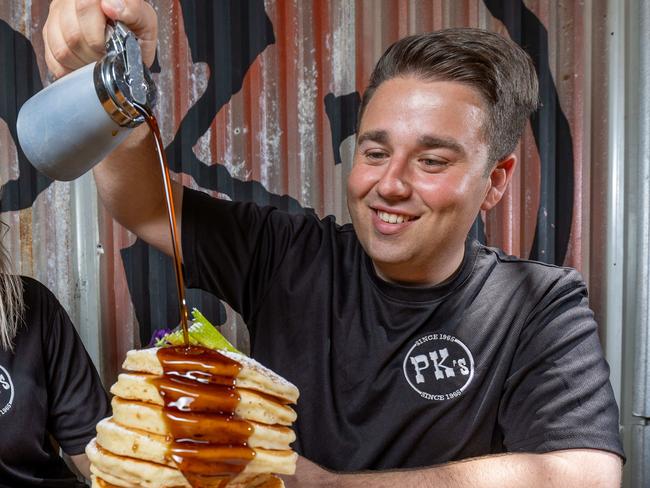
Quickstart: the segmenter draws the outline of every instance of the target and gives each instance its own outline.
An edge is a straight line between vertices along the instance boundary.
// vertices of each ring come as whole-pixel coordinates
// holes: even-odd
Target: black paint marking
[[[49,178],[38,172],[29,162],[19,144],[16,132],[16,121],[20,107],[34,94],[43,88],[34,51],[32,46],[28,39],[18,32],[13,30],[6,22],[0,20],[0,86],[0,116],[6,123],[17,148],[19,169],[19,175],[17,180],[11,180],[5,183],[0,190],[0,212],[20,210],[31,207],[40,193],[46,189],[53,182]]]
[[[149,343],[150,337],[155,330],[162,328],[174,328],[178,325],[180,316],[178,304],[175,278],[173,266],[170,257],[145,243],[140,238],[133,245],[120,251],[126,274],[127,281],[137,319],[140,326],[139,331],[140,341],[143,346]],[[226,312],[220,301],[214,295],[195,289],[187,289],[186,300],[190,309],[196,307],[215,325],[223,324],[226,319]]]
[[[330,124],[333,152],[335,160],[335,164],[341,164],[342,160],[340,152],[340,147],[343,141],[350,136],[356,133],[357,120],[361,98],[358,92],[354,92],[349,94],[340,96],[335,96],[330,92],[324,99],[325,108]]]
[[[560,105],[558,94],[549,65],[548,33],[541,21],[529,10],[521,0],[484,0],[485,4],[495,18],[499,19],[507,28],[511,38],[521,46],[531,55],[539,78],[541,108],[531,119],[531,125],[540,156],[541,166],[540,199],[535,236],[529,258],[560,265],[564,264],[568,248],[572,222],[574,189],[574,164],[573,143],[569,123]]]
[[[181,4],[186,34],[194,62],[202,62],[208,64],[210,76],[205,92],[184,118],[174,139],[166,149],[171,170],[191,175],[202,188],[219,191],[237,201],[253,201],[262,205],[271,205],[294,213],[314,212],[310,209],[303,209],[297,201],[289,196],[271,193],[258,181],[242,181],[232,177],[224,165],[198,160],[192,149],[197,141],[209,128],[216,115],[235,93],[241,90],[246,73],[259,54],[269,45],[275,42],[272,25],[264,9],[264,2],[260,0],[244,2],[237,0],[215,2],[211,0],[182,0]],[[140,326],[140,338],[145,345],[154,331],[177,323],[179,319],[178,307],[175,302],[173,263],[170,258],[144,243],[138,243],[121,251],[133,303]],[[187,301],[189,308],[197,306],[208,318],[219,316],[221,324],[225,319],[225,311],[220,303],[217,315],[213,295],[199,290],[188,290]],[[148,266],[140,264],[146,261]]]

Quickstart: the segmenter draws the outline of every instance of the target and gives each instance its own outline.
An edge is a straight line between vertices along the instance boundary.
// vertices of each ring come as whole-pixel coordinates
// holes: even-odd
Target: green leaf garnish
[[[226,350],[242,354],[195,308],[191,311],[193,319],[191,324],[188,329],[189,335],[189,341],[191,345],[200,345],[208,348]],[[156,342],[157,347],[163,346],[168,344],[175,345],[184,345],[184,340],[182,328],[175,331],[163,337]]]

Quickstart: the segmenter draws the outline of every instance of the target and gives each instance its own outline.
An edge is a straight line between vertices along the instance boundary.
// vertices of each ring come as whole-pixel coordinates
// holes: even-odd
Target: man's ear
[[[481,206],[481,210],[487,211],[493,208],[501,199],[506,190],[511,179],[517,164],[517,158],[515,154],[511,153],[496,164],[489,174],[489,184],[487,193]]]

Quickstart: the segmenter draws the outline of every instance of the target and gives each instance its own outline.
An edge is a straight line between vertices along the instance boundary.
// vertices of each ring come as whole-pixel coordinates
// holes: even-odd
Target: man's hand
[[[157,18],[153,7],[143,0],[52,0],[49,13],[43,31],[46,64],[51,72],[57,79],[74,70],[101,58],[105,52],[105,33],[107,18],[121,21],[134,32],[140,43],[144,62],[149,66],[154,62],[157,39]]]
[[[541,454],[506,454],[489,456],[451,463],[429,468],[352,474],[339,474],[328,471],[302,457],[299,458],[295,476],[283,478],[287,488],[308,488],[325,486],[335,488],[392,488],[398,486],[406,488],[517,488],[521,487],[570,488],[619,488],[621,483],[621,460],[617,455],[603,451],[588,449],[574,449]]]
[[[93,171],[99,195],[105,207],[119,223],[146,241],[169,255],[173,254],[160,169],[148,127],[143,123],[116,149],[103,160]],[[143,0],[52,0],[44,29],[45,55],[49,70],[58,78],[101,57],[105,51],[104,43],[107,18],[122,21],[138,38],[142,49],[143,61],[150,65],[154,60],[157,41],[157,17],[153,8]],[[172,182],[177,224],[179,230],[182,211],[182,186]]]
[[[75,466],[84,477],[89,480],[91,475],[90,466],[90,462],[86,454],[82,454],[69,456]]]

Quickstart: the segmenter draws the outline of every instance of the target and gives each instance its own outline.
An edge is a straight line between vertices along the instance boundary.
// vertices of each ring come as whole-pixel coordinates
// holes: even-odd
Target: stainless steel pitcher
[[[134,104],[152,109],[156,100],[156,88],[149,71],[142,61],[141,51],[135,35],[121,23],[117,22],[108,26],[106,46],[108,52],[100,61],[90,64],[63,77],[39,92],[24,103],[20,110],[17,121],[17,132],[20,146],[33,166],[46,175],[57,180],[69,181],[81,176],[104,158],[125,139],[132,129],[145,120]]]

